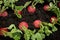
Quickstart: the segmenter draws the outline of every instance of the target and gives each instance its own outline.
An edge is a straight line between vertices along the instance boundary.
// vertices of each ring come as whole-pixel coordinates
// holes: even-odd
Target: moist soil
[[[42,4],[37,4],[36,7],[36,12],[32,14],[31,14],[27,11],[27,7],[26,9],[23,9],[22,14],[22,18],[20,19],[15,15],[13,10],[10,8],[6,10],[8,12],[8,16],[6,17],[0,17],[0,27],[7,27],[12,24],[15,24],[18,29],[18,24],[23,21],[26,21],[29,25],[29,29],[34,30],[32,29],[37,29],[33,27],[35,26],[32,25],[33,21],[38,19],[39,20],[43,21],[44,22],[50,22],[49,19],[50,21],[50,17],[54,15],[55,17],[56,15],[52,12],[48,11],[48,12],[43,10],[43,6],[46,4],[48,4],[48,2],[46,0],[45,2],[42,6]],[[58,29],[59,30],[55,32],[48,37],[47,37],[43,40],[60,40],[60,29],[59,25],[56,25]],[[21,0],[15,3],[15,4],[19,6],[19,5],[23,5],[28,1],[26,0]],[[13,40],[13,39],[8,37],[0,36],[0,40]],[[22,36],[21,40],[24,40],[23,35]],[[29,1],[31,0],[27,0]]]

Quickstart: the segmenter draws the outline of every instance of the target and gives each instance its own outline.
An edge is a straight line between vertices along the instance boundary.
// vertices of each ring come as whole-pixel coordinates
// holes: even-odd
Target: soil
[[[56,15],[54,13],[49,11],[49,12],[43,10],[43,8],[44,4],[47,4],[49,2],[45,2],[42,6],[42,4],[37,4],[36,7],[36,12],[34,14],[30,14],[27,10],[27,7],[25,10],[24,8],[22,12],[24,12],[22,14],[23,18],[19,19],[14,13],[14,12],[11,8],[7,9],[8,14],[9,13],[7,17],[0,17],[0,27],[7,27],[11,24],[15,24],[18,28],[18,24],[22,21],[26,21],[29,25],[29,29],[34,30],[32,29],[37,29],[35,28],[34,27],[32,24],[34,20],[38,19],[45,22],[50,22],[49,19],[50,21],[50,17],[54,15],[55,17]],[[60,40],[60,29],[59,25],[56,25],[58,29],[59,30],[55,32],[48,37],[47,37],[43,40]],[[19,6],[20,5],[24,5],[25,2],[27,2],[27,0],[21,0],[15,3],[15,4]],[[0,36],[0,40],[14,40],[8,37]],[[23,38],[20,40],[25,40]],[[30,0],[28,0],[28,1],[29,1]],[[22,35],[22,37],[23,37],[23,36]]]

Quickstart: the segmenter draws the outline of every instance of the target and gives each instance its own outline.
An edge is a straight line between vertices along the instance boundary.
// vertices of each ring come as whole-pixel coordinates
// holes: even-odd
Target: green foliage
[[[36,32],[36,30],[33,30],[33,31],[24,27],[22,28],[23,30],[23,32],[21,30],[17,29],[15,25],[13,24],[12,24],[8,27],[9,31],[10,29],[11,31],[4,33],[4,36],[9,36],[9,37],[14,39],[15,40],[19,40],[21,38],[21,34],[23,34],[24,31],[24,36],[25,40],[31,40],[29,39],[34,40],[42,40],[46,37],[44,36],[48,36],[52,33],[58,30],[57,29],[54,25],[53,25],[50,23],[42,22],[42,23],[39,30]],[[49,29],[50,28],[52,29]]]
[[[44,0],[40,0],[36,1],[38,0],[33,0],[32,5],[34,7],[35,7],[37,3],[42,3],[40,4],[44,3]]]
[[[24,26],[23,28],[24,32],[24,36],[25,40],[30,40],[30,38],[33,34],[34,36],[35,30],[33,31],[30,30],[25,28]]]
[[[18,30],[14,24],[12,24],[8,27],[9,31],[10,29],[11,31],[5,33],[4,35],[5,37],[8,36],[11,38],[13,38],[15,40],[20,40],[20,38],[22,33],[19,29]]]
[[[60,25],[60,10],[57,6],[57,3],[53,4],[51,1],[49,5],[50,7],[50,11],[54,12],[56,14],[57,18],[57,19]]]
[[[33,35],[32,35],[31,39],[34,40],[38,39],[36,40],[42,40],[41,34],[37,33]]]
[[[24,4],[24,8],[25,8],[32,2],[30,1],[29,1]]]
[[[53,32],[50,30],[49,29],[46,25],[45,27],[45,34],[48,36]]]
[[[58,19],[58,23],[60,24],[60,16]]]
[[[15,10],[20,10],[21,11],[28,6],[31,2],[32,1],[29,1],[25,3],[23,7],[22,5],[20,6],[15,6]]]
[[[15,6],[15,9],[18,10],[22,11],[22,10],[24,6]]]
[[[57,7],[58,6],[52,3],[50,3],[50,10],[54,12],[57,16],[59,19],[60,15],[60,9]]]
[[[13,10],[15,5],[14,3],[19,0],[0,0],[0,12],[2,12],[6,10],[7,9],[9,8],[7,7],[11,7]],[[4,4],[3,6],[1,5]]]
[[[33,1],[40,3],[44,3],[44,0],[37,0],[39,1],[35,0]]]
[[[0,5],[4,2],[0,1]]]
[[[28,2],[27,2],[23,5],[25,6],[15,6],[15,13],[18,18],[22,18],[22,15],[20,14],[18,14],[19,9],[21,11],[28,6],[31,2],[31,1]]]

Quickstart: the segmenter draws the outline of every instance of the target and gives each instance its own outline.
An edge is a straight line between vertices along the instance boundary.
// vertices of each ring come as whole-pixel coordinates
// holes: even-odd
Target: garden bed
[[[51,23],[51,21],[50,20],[52,16],[54,16],[57,17],[58,20],[58,17],[57,17],[58,15],[57,15],[58,13],[56,14],[56,13],[54,13],[55,11],[51,11],[49,10],[49,11],[47,11],[43,9],[44,5],[49,5],[50,2],[52,2],[53,3],[53,1],[50,1],[48,2],[48,0],[47,1],[44,1],[44,3],[41,4],[41,3],[38,3],[35,6],[36,7],[36,11],[34,13],[30,13],[30,12],[29,13],[27,9],[34,2],[30,0],[27,1],[27,0],[20,0],[21,1],[15,2],[15,4],[16,6],[21,6],[21,5],[24,5],[27,2],[31,1],[31,3],[27,7],[22,10],[22,14],[21,15],[22,15],[22,17],[21,16],[20,17],[15,14],[15,10],[10,7],[8,7],[8,9],[6,9],[7,13],[8,13],[8,16],[0,16],[0,28],[5,28],[6,27],[6,28],[9,27],[11,24],[14,24],[18,30],[20,30],[22,33],[17,33],[20,34],[21,37],[20,37],[21,39],[20,40],[27,40],[25,39],[26,37],[24,38],[24,31],[22,31],[22,29],[19,28],[19,23],[20,23],[24,21],[24,22],[27,22],[28,23],[28,25],[29,26],[27,30],[31,30],[32,31],[36,30],[36,32],[33,35],[37,33],[40,30],[40,28],[36,28],[35,25],[32,24],[35,20],[40,20],[41,22],[46,22],[47,24],[46,25],[50,23],[55,25],[54,26],[56,26],[57,30],[53,31],[51,34],[49,34],[49,36],[46,35],[44,32],[45,35],[47,36],[45,38],[41,39],[41,40],[59,40],[60,39],[60,28],[59,25],[60,23],[59,24],[57,24],[59,22],[59,19],[57,23]],[[10,38],[10,36],[6,35],[6,38],[5,35],[2,35],[0,36],[0,40],[14,40],[12,37]],[[11,32],[12,29],[10,30],[10,29],[8,29],[8,32]],[[60,15],[59,15],[59,18],[60,18]],[[38,39],[35,39],[35,40],[38,40]],[[59,8],[59,6],[57,6]],[[49,29],[52,30],[49,28]],[[29,31],[26,31],[29,32]],[[17,35],[17,34],[14,34]],[[56,22],[54,21],[54,22]],[[45,25],[45,24],[43,23]],[[32,40],[30,39],[30,40]],[[58,3],[58,2],[57,2]],[[52,9],[51,9],[52,10]],[[60,10],[59,11],[60,11]],[[24,28],[25,29],[25,28]],[[45,30],[44,30],[45,31]],[[43,33],[42,33],[43,34]],[[16,39],[15,39],[16,40]],[[39,40],[40,40],[40,39]]]

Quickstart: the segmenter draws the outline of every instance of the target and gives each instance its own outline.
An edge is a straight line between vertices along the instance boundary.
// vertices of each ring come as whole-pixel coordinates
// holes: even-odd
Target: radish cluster
[[[20,21],[18,28],[19,26],[19,29],[23,30],[22,27],[26,27],[28,29],[29,26],[27,22],[23,21],[21,23]],[[40,28],[41,21],[40,20],[36,20],[31,24],[34,25],[35,28]]]

